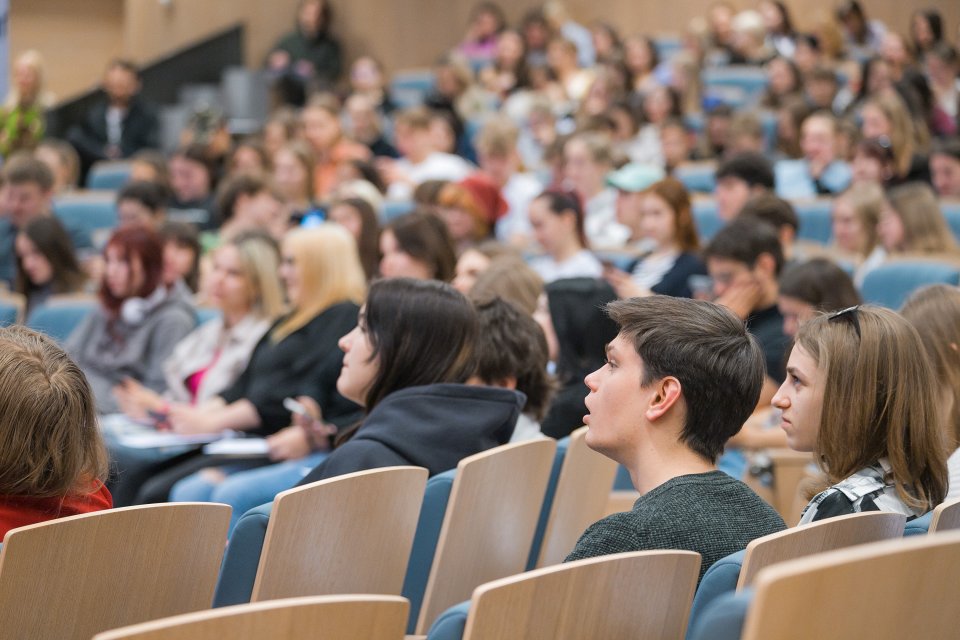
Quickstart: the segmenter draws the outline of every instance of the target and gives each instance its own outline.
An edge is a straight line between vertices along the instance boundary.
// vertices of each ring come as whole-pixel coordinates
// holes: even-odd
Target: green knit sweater
[[[580,538],[566,561],[631,551],[665,549],[694,551],[702,555],[700,579],[714,562],[745,547],[753,539],[785,529],[784,522],[778,513],[743,483],[718,470],[705,473],[679,476],[671,479],[640,497],[630,511],[611,515],[591,525]]]

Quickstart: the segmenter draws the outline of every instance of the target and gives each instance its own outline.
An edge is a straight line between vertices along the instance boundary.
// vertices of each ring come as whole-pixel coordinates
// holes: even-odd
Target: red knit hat
[[[467,190],[477,203],[483,210],[491,224],[506,214],[509,206],[501,194],[499,189],[493,181],[483,173],[478,172],[472,174],[458,183],[462,187]]]

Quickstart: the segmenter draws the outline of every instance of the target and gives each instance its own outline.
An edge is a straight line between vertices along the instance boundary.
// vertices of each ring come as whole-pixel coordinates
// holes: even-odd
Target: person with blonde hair
[[[610,139],[603,134],[589,132],[574,135],[563,144],[563,172],[565,181],[571,189],[577,193],[583,204],[585,232],[590,244],[598,248],[621,248],[629,238],[630,230],[616,221],[616,190],[606,185],[606,177],[614,168],[613,148]]]
[[[167,417],[171,430],[183,434],[216,433],[229,429],[267,437],[274,458],[291,449],[308,453],[311,443],[303,431],[283,428],[291,424],[291,412],[283,403],[288,397],[309,398],[316,403],[326,421],[340,426],[351,423],[359,408],[336,391],[336,382],[341,362],[336,346],[338,339],[356,325],[359,306],[365,298],[366,282],[355,241],[348,231],[340,225],[325,223],[315,227],[294,229],[282,241],[279,274],[285,287],[290,311],[275,322],[255,347],[247,366],[234,383],[212,398],[193,406],[183,403],[171,403]],[[157,474],[140,487],[136,503],[164,501],[174,482],[203,468],[225,462],[210,456],[198,456]],[[269,461],[261,457],[254,460],[231,460],[229,470],[260,466]]]
[[[856,183],[834,200],[831,214],[832,224],[833,248],[842,260],[851,262],[856,268],[855,281],[861,282],[866,272],[883,262],[886,257],[883,247],[878,244],[877,227],[885,202],[883,191],[879,185],[874,183]]]
[[[123,412],[134,418],[144,418],[148,411],[164,413],[172,402],[205,402],[232,384],[247,365],[254,348],[273,322],[284,310],[284,298],[277,272],[280,260],[278,244],[269,236],[260,232],[245,232],[217,249],[212,258],[212,272],[209,277],[210,301],[219,313],[217,317],[203,324],[178,343],[163,365],[166,387],[162,395],[129,378],[124,379],[113,391]]]
[[[883,209],[877,229],[880,242],[889,254],[918,254],[947,256],[954,257],[960,256],[960,249],[942,214],[935,194],[930,186],[924,183],[910,183],[891,190],[888,195],[888,204]]]
[[[873,96],[864,103],[861,114],[862,118],[861,132],[864,138],[875,139],[890,147],[893,157],[893,176],[887,181],[886,187],[915,180],[929,181],[929,170],[926,159],[918,152],[930,140],[924,124],[913,119],[907,106],[899,95],[893,91],[885,91]]]
[[[802,514],[800,524],[851,513],[877,510],[901,513],[911,520],[926,513],[943,500],[947,489],[946,448],[943,435],[937,382],[918,333],[902,316],[881,307],[858,306],[812,319],[800,326],[787,366],[787,378],[771,402],[783,412],[781,426],[792,450],[812,452],[823,474],[808,496],[812,498]]]
[[[960,498],[960,428],[960,288],[947,285],[931,285],[915,291],[904,304],[900,312],[918,331],[935,374],[939,390],[939,404],[943,411],[942,418],[947,447],[950,454],[948,460],[949,484],[946,501]]]
[[[39,52],[31,49],[20,54],[13,63],[12,84],[0,111],[0,153],[4,158],[19,150],[32,150],[45,135],[45,112],[53,103],[52,96],[43,89],[43,59]]]
[[[0,329],[0,539],[11,529],[62,517],[107,509],[112,506],[112,498],[104,483],[107,472],[107,455],[99,430],[93,393],[82,371],[52,339],[23,327],[13,326]]]

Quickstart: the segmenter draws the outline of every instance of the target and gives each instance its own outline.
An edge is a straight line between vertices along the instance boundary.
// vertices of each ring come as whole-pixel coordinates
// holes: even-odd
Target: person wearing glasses
[[[803,511],[800,524],[852,513],[878,510],[904,514],[910,521],[942,502],[947,492],[948,476],[937,380],[917,331],[902,316],[881,307],[857,306],[818,317],[800,326],[787,366],[787,377],[771,403],[782,412],[781,426],[791,449],[813,453],[821,472],[809,494],[810,502]]]

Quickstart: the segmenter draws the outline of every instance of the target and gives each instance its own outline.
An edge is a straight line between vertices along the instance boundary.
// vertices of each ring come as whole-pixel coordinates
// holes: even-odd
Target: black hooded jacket
[[[301,481],[300,485],[349,473],[376,468],[410,465],[425,467],[432,476],[456,467],[460,459],[508,443],[526,399],[522,393],[502,388],[443,383],[405,388],[387,395],[367,416],[362,425],[351,439],[336,449]]]

